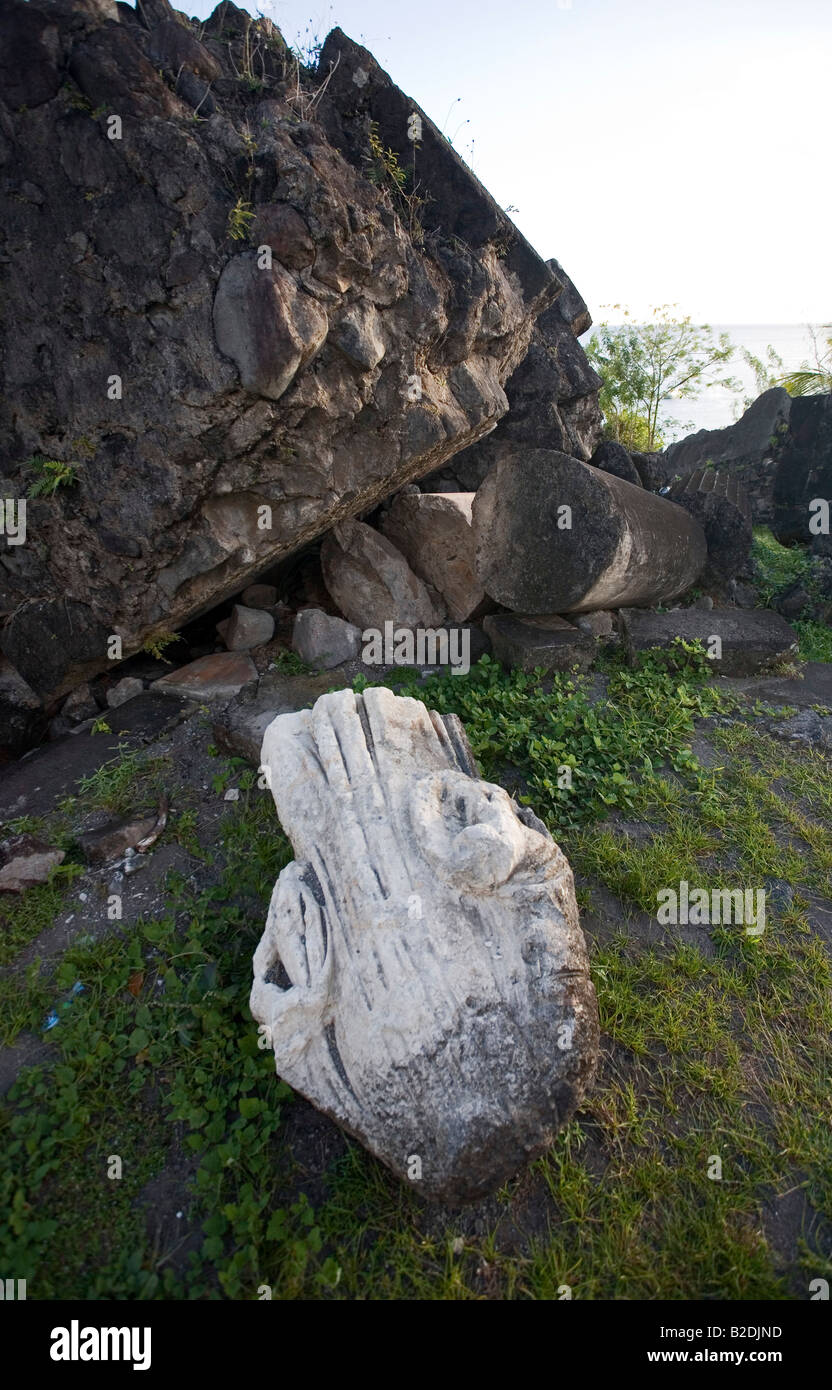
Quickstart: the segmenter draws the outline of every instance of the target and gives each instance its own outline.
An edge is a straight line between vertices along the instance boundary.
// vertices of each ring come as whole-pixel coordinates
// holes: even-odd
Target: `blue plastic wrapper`
[[[61,1003],[59,1009],[52,1009],[46,1018],[42,1027],[44,1031],[48,1031],[55,1027],[60,1021],[60,1013],[68,1008],[73,998],[83,992],[85,988],[80,981],[76,981],[67,995]]]

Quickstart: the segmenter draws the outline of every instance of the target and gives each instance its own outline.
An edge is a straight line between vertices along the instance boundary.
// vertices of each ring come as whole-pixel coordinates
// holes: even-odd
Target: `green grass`
[[[142,814],[155,808],[161,795],[165,790],[170,764],[163,758],[150,757],[141,750],[131,750],[124,744],[118,746],[118,753],[94,772],[80,779],[76,794],[65,799],[61,804],[62,813],[67,814],[80,802],[87,811],[107,810],[115,815]]]
[[[800,619],[792,623],[800,639],[799,654],[800,660],[809,661],[832,663],[832,630],[827,625],[807,619]]]
[[[832,1277],[829,1253],[799,1240],[788,1275],[780,1269],[764,1232],[764,1200],[799,1187],[816,1210],[832,1221],[832,1142],[828,1120],[832,979],[828,954],[807,925],[807,892],[832,893],[832,786],[827,759],[760,734],[752,705],[725,699],[703,681],[708,669],[697,652],[678,648],[669,659],[650,655],[635,672],[610,662],[606,701],[591,706],[585,680],[508,674],[486,661],[466,676],[433,677],[419,692],[432,707],[459,712],[485,772],[527,799],[552,827],[579,876],[581,905],[591,909],[597,883],[613,891],[632,919],[591,951],[604,1039],[600,1071],[583,1109],[543,1158],[509,1184],[473,1221],[465,1212],[440,1216],[349,1140],[324,1174],[297,1155],[285,1137],[294,1097],[277,1078],[247,1010],[252,960],[276,874],[292,855],[253,771],[234,759],[217,768],[214,790],[240,786],[210,853],[220,877],[198,890],[186,874],[170,878],[166,914],[98,941],[76,941],[52,972],[0,977],[7,1036],[37,1027],[49,1005],[80,978],[87,988],[48,1035],[56,1060],[21,1073],[0,1118],[0,1207],[12,1217],[0,1234],[0,1263],[28,1281],[32,1297],[255,1298],[265,1283],[276,1299],[559,1299],[567,1287],[575,1298],[704,1299],[805,1298],[809,1278]],[[756,941],[731,926],[712,929],[712,955],[682,940],[645,948],[635,930],[640,913],[655,915],[657,889],[684,878],[703,887],[785,880],[795,889]],[[196,1248],[182,1257],[177,1235],[160,1245],[138,1199],[173,1154],[191,1175],[180,1202],[197,1228]],[[151,800],[162,769],[156,760],[120,756],[90,780],[74,808],[123,805],[131,784]],[[721,765],[704,770],[689,751],[696,718],[714,716],[709,735]],[[170,831],[194,855],[199,847],[195,814],[185,810]],[[615,818],[651,825],[652,837],[626,835]],[[573,766],[573,791],[557,786],[557,768]],[[123,1160],[123,1178],[107,1178],[108,1159]],[[723,1161],[721,1182],[707,1176],[715,1155]]]
[[[193,1296],[253,1294],[252,1282],[278,1270],[261,1267],[271,1251],[292,1263],[297,1220],[309,1235],[301,1214],[280,1230],[271,1212],[279,1207],[269,1151],[288,1089],[276,1079],[272,1057],[261,1050],[247,1007],[252,952],[262,930],[262,893],[291,855],[266,798],[258,791],[247,795],[225,838],[226,881],[197,897],[181,882],[171,884],[172,913],[127,935],[73,944],[50,982],[55,994],[81,979],[86,989],[48,1037],[60,1054],[54,1067],[28,1069],[15,1085],[3,1115],[0,1205],[12,1213],[11,1225],[0,1236],[0,1257],[32,1281],[33,1297],[149,1297],[178,1288],[165,1251],[148,1249],[142,1242],[136,1200],[145,1182],[160,1168],[172,1135],[179,1131],[185,1151],[193,1155],[195,1199],[204,1210],[202,1247],[192,1263],[188,1288]],[[122,1156],[125,1177],[119,1182],[107,1178],[109,1155]],[[227,1234],[233,1253],[218,1271]],[[18,1012],[29,1021],[35,1011],[30,1000]],[[49,991],[37,983],[39,1007]]]
[[[0,897],[0,967],[9,964],[29,942],[52,925],[62,910],[68,886],[84,871],[81,864],[66,860],[51,871],[47,882],[33,886],[20,895],[3,893]]]
[[[293,650],[284,649],[279,651],[273,659],[270,666],[282,674],[291,675],[298,675],[317,674],[312,666],[305,662]]]
[[[795,582],[802,581],[810,598],[820,598],[815,560],[805,547],[786,547],[779,544],[768,527],[755,528],[752,547],[752,565],[762,607],[773,607],[780,595]],[[810,618],[811,606],[793,625],[799,637],[799,660],[806,661],[832,662],[832,628]]]
[[[728,710],[731,700],[707,684],[710,666],[699,644],[677,641],[672,649],[643,654],[635,671],[618,660],[608,662],[609,680],[604,701],[592,704],[585,679],[559,674],[545,679],[541,673],[505,672],[499,664],[484,656],[465,679],[454,675],[432,676],[420,684],[415,674],[393,674],[388,681],[398,692],[420,698],[431,708],[460,715],[485,778],[500,782],[520,801],[533,805],[556,835],[615,810],[633,807],[639,780],[650,776],[665,761],[678,772],[690,763],[694,718]],[[359,676],[354,688],[363,689],[367,683]]]
[[[34,1033],[38,1032],[51,1004],[51,991],[42,973],[41,962],[38,958],[29,965],[22,978],[19,974],[10,972],[0,973],[0,1045],[11,1046],[23,1029]]]
[[[807,579],[812,571],[811,558],[804,547],[784,547],[777,541],[768,527],[756,527],[753,534],[752,551],[752,565],[762,607],[768,607],[779,594],[799,579]]]

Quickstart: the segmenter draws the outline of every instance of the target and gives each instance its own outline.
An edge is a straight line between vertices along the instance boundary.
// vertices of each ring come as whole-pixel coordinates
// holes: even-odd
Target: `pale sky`
[[[444,130],[500,204],[518,208],[510,215],[541,255],[559,259],[586,299],[596,320],[617,317],[602,307],[620,302],[642,317],[652,304],[674,303],[699,322],[730,324],[829,322],[832,317],[832,181],[829,174],[832,0],[407,0],[262,0],[259,8],[277,24],[291,45],[310,27],[322,39],[335,24],[370,49],[390,75]],[[182,6],[203,19],[215,6],[206,0]]]

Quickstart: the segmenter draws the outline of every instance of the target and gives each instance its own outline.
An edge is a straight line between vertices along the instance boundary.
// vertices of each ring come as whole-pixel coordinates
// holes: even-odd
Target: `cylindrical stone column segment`
[[[653,604],[675,598],[690,588],[706,564],[707,548],[702,526],[682,508],[639,487],[555,451],[520,447],[507,450],[496,462],[476,494],[473,510],[477,573],[489,597],[518,613],[551,614]]]

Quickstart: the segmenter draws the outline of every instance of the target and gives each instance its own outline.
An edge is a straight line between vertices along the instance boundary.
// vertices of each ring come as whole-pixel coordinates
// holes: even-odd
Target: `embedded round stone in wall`
[[[260,206],[257,210],[257,216],[252,228],[252,240],[255,245],[268,245],[277,259],[290,269],[301,270],[311,265],[315,259],[315,245],[305,220],[297,210],[285,201]]]
[[[341,351],[348,360],[362,371],[369,371],[376,367],[384,356],[385,348],[381,327],[381,319],[373,304],[359,301],[348,309],[331,331],[330,342]]]
[[[259,269],[256,253],[248,252],[232,257],[222,272],[214,300],[213,321],[218,346],[239,368],[242,385],[247,389],[271,400],[280,399],[300,369],[314,357],[326,340],[329,320],[323,307],[303,291],[289,272],[275,261],[270,269]]]

